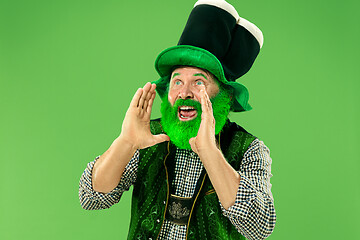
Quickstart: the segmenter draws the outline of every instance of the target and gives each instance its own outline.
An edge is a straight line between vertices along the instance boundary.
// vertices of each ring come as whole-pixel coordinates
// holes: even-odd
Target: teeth
[[[186,117],[180,114],[181,118],[185,119],[189,119],[191,117]]]
[[[178,109],[182,110],[194,110],[194,108],[189,106],[183,106]]]

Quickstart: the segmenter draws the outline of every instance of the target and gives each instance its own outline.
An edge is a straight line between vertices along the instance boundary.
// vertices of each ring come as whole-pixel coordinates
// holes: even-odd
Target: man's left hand
[[[215,120],[213,114],[212,104],[208,95],[204,86],[204,88],[199,91],[198,97],[200,100],[202,111],[200,128],[199,129],[197,136],[190,139],[189,142],[193,151],[199,155],[203,152],[212,149],[216,149],[215,130]]]

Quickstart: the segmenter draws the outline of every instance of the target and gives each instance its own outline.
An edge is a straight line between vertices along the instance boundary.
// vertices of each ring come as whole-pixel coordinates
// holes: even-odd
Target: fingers
[[[152,97],[152,96],[155,92],[156,85],[155,84],[151,84],[150,87],[149,93],[148,91],[142,108],[143,109],[146,111],[150,100]]]
[[[138,106],[141,95],[142,97],[143,89],[141,88],[140,87],[134,95],[132,100],[130,104],[130,106],[136,108]]]
[[[203,115],[202,113],[202,118],[208,118],[212,119],[213,117],[213,113],[212,104],[208,95],[204,87],[203,89],[201,89],[199,93],[200,101],[202,109]]]
[[[144,104],[144,103],[151,88],[151,83],[148,82],[148,84],[147,82],[143,88],[143,93],[140,98],[139,101],[138,106],[136,107],[143,108]]]
[[[135,108],[144,109],[146,112],[150,101],[154,101],[151,99],[154,98],[153,94],[155,94],[156,85],[149,82],[145,84],[143,88],[139,88],[135,94],[131,102],[130,106]]]
[[[146,111],[149,115],[151,113],[152,107],[156,94],[155,92],[152,94],[147,107]]]

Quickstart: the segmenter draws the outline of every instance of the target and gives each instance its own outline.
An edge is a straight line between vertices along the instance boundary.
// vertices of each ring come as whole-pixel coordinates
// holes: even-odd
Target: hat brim
[[[178,45],[165,50],[159,54],[155,62],[155,68],[161,78],[159,80],[152,82],[157,85],[156,89],[161,98],[162,98],[166,95],[171,72],[175,66],[191,66],[205,69],[215,75],[219,81],[233,89],[234,99],[232,109],[235,112],[249,111],[253,108],[248,104],[249,94],[247,88],[242,84],[235,82],[229,82],[225,77],[223,68],[219,60],[210,52],[201,48],[188,45]]]

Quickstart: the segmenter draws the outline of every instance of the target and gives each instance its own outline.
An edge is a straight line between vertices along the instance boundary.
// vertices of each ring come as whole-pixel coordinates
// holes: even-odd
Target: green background
[[[1,152],[0,179],[0,239],[125,239],[127,234],[131,193],[124,194],[120,203],[107,210],[87,211],[81,209],[78,198],[78,181],[87,163],[105,151],[120,132],[122,120],[134,92],[148,81],[158,79],[153,65],[158,52],[176,44],[195,1],[185,0],[130,1],[54,0],[0,0],[0,148]],[[271,150],[273,176],[271,180],[277,215],[277,224],[270,239],[354,239],[360,222],[359,159],[360,107],[359,59],[358,1],[288,1],[282,0],[239,1],[231,0],[241,16],[255,23],[263,32],[265,41],[261,52],[252,69],[240,81],[248,87],[253,110],[246,113],[232,113],[230,118],[264,141]],[[158,118],[160,101],[157,96],[152,116]]]

